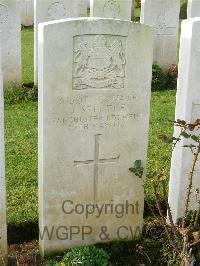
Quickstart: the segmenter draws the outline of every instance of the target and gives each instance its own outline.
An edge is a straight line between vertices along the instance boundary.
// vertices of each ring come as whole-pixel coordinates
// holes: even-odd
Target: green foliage
[[[175,140],[177,139],[173,137],[169,137],[164,134],[162,134],[158,136],[160,140],[161,139],[164,143],[168,144],[172,144],[174,140]]]
[[[141,0],[135,0],[135,6],[136,8],[140,8],[141,6]]]
[[[182,2],[180,10],[180,17],[179,15],[180,19],[187,19],[187,0],[186,0],[182,1]]]
[[[64,263],[63,266],[70,266],[74,264],[79,263],[79,265],[90,266],[105,266],[109,265],[109,256],[107,252],[102,249],[94,247],[95,246],[91,246],[89,247],[83,247],[75,248],[70,251],[65,255],[64,256],[62,262]]]
[[[58,266],[61,264],[57,263],[59,262],[54,259],[50,260],[46,263],[46,266]]]
[[[38,97],[37,94],[38,94],[37,89],[38,88],[34,86],[32,87],[22,86],[14,84],[12,84],[4,90],[4,100],[6,104],[15,104],[22,103],[30,101],[36,101]]]
[[[136,160],[133,165],[133,167],[129,168],[130,171],[134,173],[134,174],[140,178],[142,178],[144,171],[144,166],[143,168],[141,160]]]
[[[166,89],[167,85],[167,76],[160,67],[156,64],[154,64],[152,70],[152,91],[161,91]]]
[[[160,91],[164,90],[175,89],[177,84],[178,70],[178,68],[176,64],[173,64],[171,65],[166,73],[162,70],[160,66],[156,64],[154,64],[152,68],[152,91]]]

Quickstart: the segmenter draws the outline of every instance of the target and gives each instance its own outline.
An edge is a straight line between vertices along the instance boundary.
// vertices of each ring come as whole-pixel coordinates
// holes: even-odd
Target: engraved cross
[[[99,156],[99,139],[101,135],[102,134],[98,134],[96,135],[95,136],[95,149],[94,160],[76,161],[74,161],[74,165],[76,166],[81,165],[93,164],[94,166],[94,202],[96,202],[97,198],[97,191],[99,175],[99,164],[112,163],[118,163],[118,161],[120,156],[119,155],[116,157],[105,159],[100,159]]]

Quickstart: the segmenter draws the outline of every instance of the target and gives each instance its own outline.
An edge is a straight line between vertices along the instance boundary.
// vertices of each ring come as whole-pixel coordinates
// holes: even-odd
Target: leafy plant
[[[181,5],[180,12],[180,17],[179,15],[180,19],[187,19],[187,2],[189,1],[185,0],[184,1]]]
[[[133,165],[134,166],[128,169],[135,174],[137,176],[141,178],[143,176],[144,168],[142,165],[142,164],[141,160],[136,160]]]
[[[167,80],[167,76],[163,71],[159,65],[155,64],[154,63],[152,70],[152,83],[151,88],[152,86],[152,91],[161,91],[165,89],[166,89],[168,78]]]
[[[50,260],[46,263],[46,266],[60,266],[59,262],[54,259]]]
[[[188,177],[188,182],[187,191],[184,200],[185,201],[184,214],[181,220],[181,227],[179,223],[176,224],[173,222],[171,209],[167,200],[167,188],[165,172],[166,163],[170,158],[163,163],[163,168],[153,174],[152,179],[152,185],[153,193],[159,214],[160,222],[164,229],[166,237],[165,253],[168,258],[168,265],[193,265],[195,261],[193,251],[200,246],[200,201],[198,198],[199,209],[193,212],[189,211],[189,207],[190,197],[193,185],[193,177],[196,169],[196,165],[200,155],[200,135],[197,133],[200,128],[200,119],[198,119],[193,123],[187,123],[186,121],[178,119],[178,120],[173,122],[175,126],[180,128],[180,132],[178,137],[169,137],[165,135],[160,135],[159,138],[163,140],[163,142],[167,144],[172,143],[172,151],[182,139],[191,140],[191,144],[184,145],[184,147],[190,149],[193,157],[193,161],[191,167]],[[129,170],[136,174],[141,174],[140,170],[141,168],[141,161],[137,160]],[[161,191],[164,196],[168,215],[168,222],[162,209],[161,204],[160,197]],[[149,207],[155,217],[154,212],[149,203]],[[198,195],[200,192],[197,191]]]
[[[136,8],[140,8],[141,6],[141,0],[135,0],[135,6]]]
[[[93,246],[89,246],[91,247],[83,247],[75,248],[70,251],[64,255],[63,259],[60,265],[67,266],[75,265],[94,266],[107,266],[109,263],[109,256],[107,252],[100,248],[97,248]]]
[[[10,104],[16,104],[31,101],[36,101],[38,98],[38,94],[37,87],[33,86],[33,84],[22,85],[17,85],[13,83],[4,90],[4,99],[5,103]]]

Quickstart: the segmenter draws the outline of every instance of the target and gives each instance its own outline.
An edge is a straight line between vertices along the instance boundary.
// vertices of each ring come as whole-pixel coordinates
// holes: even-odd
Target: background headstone
[[[3,264],[7,259],[7,236],[6,215],[6,202],[5,183],[5,158],[4,137],[4,104],[3,89],[3,85],[2,64],[2,48],[0,48],[0,265],[5,265]]]
[[[2,31],[2,39],[3,61],[3,75],[4,85],[7,85],[12,82],[21,83],[21,14],[20,10],[21,6],[19,1],[1,0],[0,3],[0,31]]]
[[[34,0],[34,54],[34,83],[37,84],[38,80],[38,28],[38,24],[40,23],[67,18],[78,17],[82,17],[87,16],[87,2],[82,0],[57,0],[59,1],[51,0]]]
[[[144,167],[146,166],[149,114],[153,46],[152,39],[152,32],[148,26],[120,20],[93,18],[69,19],[65,21],[45,23],[39,25],[39,137],[39,199],[40,233],[47,227],[50,231],[53,225],[55,230],[49,240],[47,236],[40,238],[40,249],[43,255],[65,250],[72,247],[117,239],[132,239],[141,229],[143,222],[144,191],[142,179],[131,173],[129,169],[135,160],[141,160]],[[126,213],[117,218],[115,210],[113,214],[109,211],[96,218],[97,212],[87,218],[86,211],[79,213],[66,214],[71,207],[68,201],[72,201],[74,206],[78,204],[86,206],[86,204],[102,206],[107,203],[115,207],[119,204],[125,207]],[[85,225],[93,231],[83,239],[81,233]],[[109,239],[101,239],[101,230],[105,226],[109,233]],[[80,230],[80,234],[73,235],[70,240],[70,230]],[[127,202],[134,205],[134,210],[125,206]],[[130,229],[118,231],[121,226]],[[59,236],[67,239],[60,241]],[[68,236],[65,234],[68,227]]]
[[[200,0],[188,0],[187,15],[188,18],[200,17]]]
[[[122,19],[127,20],[131,20],[132,10],[133,12],[132,4],[133,6],[133,0],[90,0],[90,16],[93,17],[112,18]]]
[[[21,24],[24,26],[32,26],[34,23],[34,0],[21,0],[21,9],[22,7],[21,16]]]
[[[182,22],[182,26],[180,50],[179,61],[179,72],[177,94],[175,119],[182,119],[189,123],[195,122],[196,118],[200,118],[200,62],[200,18],[196,19],[190,19]],[[172,157],[170,178],[169,193],[169,202],[173,215],[174,222],[180,217],[183,218],[186,192],[188,185],[188,177],[192,164],[192,157],[191,151],[187,148],[183,147],[184,145],[191,144],[191,139],[189,140],[184,139],[175,149]],[[193,181],[192,193],[190,196],[190,209],[194,210],[200,207],[196,199],[196,189],[200,189],[200,181],[199,177],[200,171],[200,162],[198,161]],[[178,136],[181,130],[175,126],[174,132],[174,136]]]
[[[152,26],[154,30],[154,62],[158,64],[166,72],[171,64],[176,64],[177,60],[178,31],[179,25],[180,0],[141,0],[141,15],[140,22],[144,24]]]

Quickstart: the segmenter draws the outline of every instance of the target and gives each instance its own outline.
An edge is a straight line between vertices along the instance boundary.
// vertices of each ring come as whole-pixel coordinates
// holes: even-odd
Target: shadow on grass
[[[39,233],[38,222],[26,222],[28,223],[16,224],[9,224],[8,227],[8,243],[11,244],[19,244],[25,242],[27,242],[33,240],[38,239]]]

